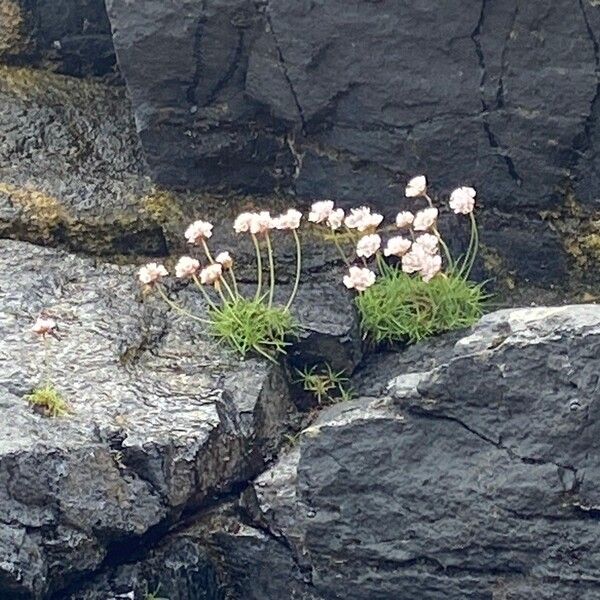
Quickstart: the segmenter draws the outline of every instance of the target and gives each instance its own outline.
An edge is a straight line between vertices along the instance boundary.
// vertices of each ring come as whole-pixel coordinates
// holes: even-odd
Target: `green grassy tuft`
[[[297,370],[299,377],[294,383],[301,383],[305,391],[310,393],[315,396],[319,405],[327,404],[331,404],[337,401],[343,401],[350,400],[353,396],[353,391],[350,385],[350,381],[348,377],[344,376],[344,371],[334,372],[330,365],[326,365],[324,369],[319,369],[315,366],[309,369]]]
[[[404,342],[413,343],[437,334],[473,325],[483,315],[483,305],[487,297],[482,284],[476,284],[454,274],[438,275],[429,282],[425,282],[419,277],[406,274],[397,267],[386,267],[383,273],[371,287],[357,296],[356,301],[361,318],[361,325],[364,335],[376,344],[385,343]]]
[[[26,398],[28,402],[42,411],[46,416],[53,417],[67,416],[72,412],[68,404],[62,398],[59,393],[54,387],[48,385],[41,388],[36,389],[29,395]]]
[[[250,353],[255,352],[274,362],[278,354],[284,354],[288,345],[287,339],[297,333],[297,326],[289,311],[279,307],[268,307],[261,299],[257,300],[239,297],[215,309],[210,310],[213,334],[221,341],[227,342],[244,357]]]

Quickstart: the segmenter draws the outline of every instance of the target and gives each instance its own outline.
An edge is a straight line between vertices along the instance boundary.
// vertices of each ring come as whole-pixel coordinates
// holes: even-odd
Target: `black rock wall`
[[[582,202],[599,203],[593,186],[597,169],[595,116],[598,85],[598,31],[600,9],[588,0],[524,1],[457,0],[441,3],[431,0],[409,1],[286,0],[278,1],[222,0],[130,3],[125,0],[107,0],[119,62],[131,92],[138,125],[149,163],[158,181],[171,185],[263,192],[278,188],[293,190],[298,196],[393,202],[401,195],[406,176],[423,170],[444,189],[465,181],[475,184],[488,205],[504,211],[548,209],[560,201],[565,187],[572,184]]]
[[[116,59],[111,36],[110,25],[103,0],[0,0],[0,62],[32,65],[49,69],[61,73],[80,77],[105,75],[114,72]]]

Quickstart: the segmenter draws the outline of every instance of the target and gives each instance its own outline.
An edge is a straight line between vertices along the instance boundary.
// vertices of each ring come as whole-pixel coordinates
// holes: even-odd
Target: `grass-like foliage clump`
[[[464,186],[456,189],[450,194],[448,207],[457,215],[468,218],[470,225],[470,238],[466,252],[455,260],[439,229],[438,219],[439,211],[428,193],[426,177],[421,175],[409,180],[404,194],[419,210],[405,210],[397,213],[394,225],[381,225],[385,218],[365,206],[352,209],[347,215],[330,201],[314,203],[308,219],[324,227],[324,232],[335,244],[349,270],[343,278],[344,286],[357,292],[355,301],[360,314],[363,335],[374,343],[415,342],[436,334],[472,325],[481,317],[486,296],[482,285],[468,280],[478,251],[479,239],[474,213],[476,189]],[[353,247],[349,256],[344,248],[349,244]]]
[[[186,317],[206,325],[212,334],[235,350],[244,358],[250,353],[255,353],[275,362],[280,355],[285,353],[289,338],[298,330],[289,310],[298,292],[301,269],[301,245],[298,231],[303,214],[292,208],[277,217],[272,217],[268,211],[242,213],[235,219],[234,230],[239,234],[249,234],[255,249],[257,284],[252,298],[245,296],[238,287],[232,255],[226,251],[213,255],[207,243],[212,236],[213,225],[207,221],[197,220],[186,229],[185,236],[191,246],[201,248],[199,256],[181,256],[175,267],[175,275],[178,279],[190,281],[202,295],[208,307],[207,317],[197,316],[170,298],[161,280],[169,274],[162,264],[150,263],[139,269],[139,280],[147,290],[155,289],[172,309]],[[296,250],[296,270],[294,284],[286,305],[279,305],[274,302],[276,280],[273,245],[277,230],[294,238]]]
[[[48,385],[43,387],[36,389],[26,397],[27,401],[35,408],[39,410],[47,416],[52,417],[68,416],[71,412],[70,407],[53,386]]]
[[[227,343],[244,357],[253,351],[268,358],[285,353],[289,337],[295,333],[296,325],[289,311],[276,307],[270,306],[261,299],[248,299],[241,296],[235,299],[211,309],[209,313],[212,323],[212,332],[220,340]]]
[[[298,378],[294,383],[300,383],[305,391],[313,395],[316,399],[319,405],[330,404],[340,401],[350,400],[354,393],[351,387],[349,378],[345,376],[344,371],[335,372],[328,364],[321,368],[315,366],[301,370],[297,370]]]
[[[482,315],[483,311],[482,307],[486,296],[481,284],[476,284],[452,273],[432,278],[429,282],[405,273],[401,269],[388,266],[374,284],[355,298],[361,318],[361,328],[365,335],[376,344],[403,341],[413,343],[437,334],[473,325]]]

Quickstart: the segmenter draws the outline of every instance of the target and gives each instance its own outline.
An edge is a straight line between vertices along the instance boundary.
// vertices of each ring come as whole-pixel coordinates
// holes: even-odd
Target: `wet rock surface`
[[[296,448],[253,483],[257,501],[247,503],[263,525],[288,548],[311,577],[303,597],[369,599],[412,598],[595,598],[600,592],[597,568],[599,526],[596,518],[598,466],[598,376],[600,336],[600,310],[596,305],[499,311],[487,317],[433,365],[427,357],[421,372],[409,367],[392,379],[385,395],[340,404],[323,412],[315,423],[303,432]],[[302,581],[290,573],[287,588],[293,590]],[[248,597],[268,599],[255,587]]]
[[[177,598],[222,599],[218,594],[204,596],[211,587],[205,584],[189,592],[184,574],[189,570],[192,579],[200,568],[216,577],[227,600],[271,600],[275,598],[330,600],[345,597],[357,600],[466,598],[523,600],[531,598],[594,599],[600,592],[597,570],[599,527],[597,517],[598,440],[597,423],[600,309],[597,305],[505,310],[488,315],[471,331],[441,340],[438,354],[433,340],[419,358],[419,345],[407,351],[411,359],[386,370],[387,386],[374,394],[325,409],[282,455],[240,495],[208,511],[169,536],[146,559],[152,561],[156,553],[179,558],[183,546],[187,555],[175,577],[169,569],[148,579]],[[79,589],[72,599],[101,600],[103,593],[140,592],[147,581],[137,576],[145,561],[106,572]]]
[[[7,597],[41,598],[100,566],[113,546],[154,534],[177,519],[182,514],[258,474],[298,416],[281,369],[257,359],[240,363],[235,356],[217,347],[205,333],[167,313],[159,300],[148,299],[141,304],[132,268],[104,265],[22,243],[2,241],[0,255],[2,262],[0,368],[0,548],[0,591]],[[60,341],[51,341],[50,370],[52,381],[74,411],[70,417],[50,419],[33,411],[24,397],[45,379],[42,347],[28,330],[32,318],[43,308],[60,323]]]
[[[599,201],[593,185],[598,167],[596,119],[599,10],[590,0],[560,0],[547,7],[519,0],[497,3],[476,0],[440,7],[439,2],[361,2],[348,7],[347,2],[252,2],[248,0],[164,3],[157,0],[137,9],[124,0],[107,2],[119,63],[131,94],[138,129],[153,177],[168,186],[267,193],[277,190],[307,199],[330,197],[348,204],[367,201],[391,212],[400,205],[407,176],[425,171],[442,195],[463,181],[475,186],[486,210],[483,241],[497,252],[507,270],[533,282],[559,283],[567,272],[565,244],[555,225],[569,212],[567,199],[574,197],[586,218],[598,213]]]
[[[61,73],[77,76],[97,76],[115,73],[115,56],[110,25],[103,0],[0,0],[0,20],[2,27],[0,34],[0,61],[18,64],[30,64]]]

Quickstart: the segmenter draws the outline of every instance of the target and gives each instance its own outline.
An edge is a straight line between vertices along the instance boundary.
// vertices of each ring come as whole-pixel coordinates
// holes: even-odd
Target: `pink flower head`
[[[159,281],[163,277],[167,276],[168,272],[163,265],[153,262],[151,262],[139,269],[139,281],[143,284],[147,285],[151,285]]]
[[[430,256],[421,245],[413,244],[411,250],[402,257],[402,270],[406,273],[413,273],[420,272],[425,266],[428,256]]]
[[[472,213],[475,203],[476,190],[471,187],[461,187],[456,189],[451,193],[449,205],[452,210],[457,214],[462,214],[466,215]]]
[[[349,289],[355,289],[359,292],[362,292],[375,283],[376,276],[374,272],[367,268],[363,268],[356,266],[352,266],[349,270],[349,274],[343,277],[343,284]]]
[[[233,260],[229,252],[225,251],[218,254],[215,259],[216,263],[222,264],[223,269],[231,269],[233,265]]]
[[[376,213],[371,214],[371,209],[363,206],[357,209],[351,209],[351,214],[345,217],[345,225],[351,229],[356,229],[360,232],[366,231],[368,229],[377,227],[383,220],[383,216]]]
[[[244,233],[250,231],[250,225],[252,221],[253,217],[253,213],[248,212],[244,212],[239,214],[235,220],[233,226],[236,233]]]
[[[273,227],[273,219],[268,211],[262,211],[258,213],[252,213],[249,225],[249,229],[250,233],[254,235],[266,233],[267,231]]]
[[[412,244],[411,240],[401,236],[396,236],[389,239],[386,246],[384,250],[384,256],[403,256],[410,249]]]
[[[413,227],[415,231],[426,231],[430,229],[436,222],[438,215],[438,208],[427,208],[420,211],[416,214],[413,223]]]
[[[396,226],[401,229],[408,227],[413,223],[415,217],[413,213],[409,211],[402,211],[397,214],[396,219]]]
[[[421,196],[425,194],[427,190],[427,184],[426,177],[422,175],[418,175],[420,176],[413,177],[408,183],[406,187],[405,192],[406,197],[417,197]]]
[[[344,210],[339,208],[332,211],[329,215],[327,219],[327,225],[332,229],[330,230],[335,231],[341,227],[343,223],[345,215]]]
[[[211,238],[212,234],[213,225],[206,221],[199,220],[194,222],[187,228],[185,232],[185,236],[189,244],[197,244],[204,239]]]
[[[195,259],[188,256],[182,256],[178,261],[175,267],[175,273],[176,277],[181,279],[188,278],[196,274],[196,273],[200,267],[199,261]]]
[[[334,202],[329,200],[324,200],[313,203],[310,210],[308,218],[309,222],[317,223],[321,223],[327,220],[333,211],[334,209]]]
[[[422,245],[415,243],[412,247],[410,252],[404,255],[402,259],[402,270],[407,273],[420,273],[424,281],[429,282],[436,274],[440,272],[442,264],[441,256],[438,254],[429,254]]]
[[[208,284],[208,285],[216,283],[220,279],[222,275],[222,271],[223,267],[220,263],[214,263],[202,269],[200,273],[200,280],[202,284]]]
[[[427,255],[427,258],[423,262],[422,267],[420,271],[422,278],[425,282],[429,282],[434,277],[441,271],[442,261],[441,256],[438,254],[434,255]]]
[[[297,210],[293,209],[288,209],[288,211],[275,219],[273,219],[273,226],[275,229],[286,230],[293,230],[299,228],[302,217],[302,213]]]
[[[364,236],[358,241],[356,249],[356,253],[358,257],[369,258],[375,254],[379,250],[381,246],[381,237],[376,234],[372,234]]]
[[[439,251],[439,240],[437,236],[427,233],[425,233],[420,235],[416,238],[415,243],[423,247],[426,252],[431,255],[437,254]]]
[[[52,319],[47,317],[39,316],[36,320],[31,330],[32,332],[42,336],[50,335],[53,334],[57,326],[56,322]]]

